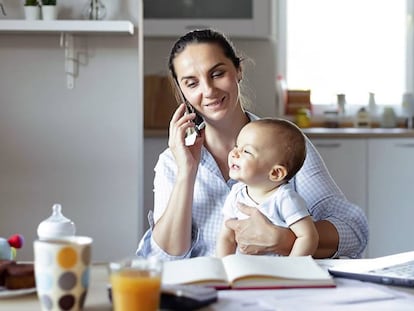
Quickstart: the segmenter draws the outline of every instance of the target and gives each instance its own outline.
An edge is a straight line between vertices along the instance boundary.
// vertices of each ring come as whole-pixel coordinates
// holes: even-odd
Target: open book
[[[162,280],[163,285],[182,284],[193,284],[209,286],[220,288],[255,289],[292,288],[319,287],[335,287],[334,281],[330,274],[316,263],[311,256],[294,257],[259,256],[235,254],[223,258],[207,257],[199,257],[174,261],[166,262],[164,264]]]

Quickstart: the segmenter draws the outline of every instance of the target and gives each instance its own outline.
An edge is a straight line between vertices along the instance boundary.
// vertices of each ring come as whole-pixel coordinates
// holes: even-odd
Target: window
[[[278,73],[285,77],[289,89],[311,89],[312,103],[318,108],[327,109],[328,105],[336,105],[337,94],[345,94],[348,107],[367,106],[370,92],[374,93],[377,105],[391,105],[400,108],[403,92],[413,92],[413,63],[411,18],[412,0],[278,0]]]

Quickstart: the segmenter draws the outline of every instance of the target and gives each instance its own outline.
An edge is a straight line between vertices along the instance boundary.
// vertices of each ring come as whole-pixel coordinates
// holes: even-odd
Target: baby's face
[[[229,176],[233,179],[244,182],[248,185],[258,184],[268,180],[268,174],[275,163],[274,146],[270,145],[269,133],[266,133],[262,126],[252,123],[248,123],[240,132],[237,139],[236,145],[230,152],[228,157],[229,171]]]

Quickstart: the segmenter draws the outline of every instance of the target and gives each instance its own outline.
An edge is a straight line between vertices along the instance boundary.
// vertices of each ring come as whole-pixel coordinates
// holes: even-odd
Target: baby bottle
[[[74,223],[69,219],[62,215],[62,206],[59,204],[54,204],[52,208],[52,215],[40,223],[37,229],[37,232],[39,239],[53,238],[67,236],[71,236],[75,235],[76,228]]]

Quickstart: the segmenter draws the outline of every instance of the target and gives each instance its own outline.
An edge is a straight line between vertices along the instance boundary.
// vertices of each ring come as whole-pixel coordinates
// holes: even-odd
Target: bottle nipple
[[[65,217],[62,213],[62,206],[59,204],[54,204],[52,208],[52,215],[48,218],[40,223],[37,230],[38,235],[40,239],[45,238],[51,238],[67,236],[71,236],[75,235],[75,224],[69,219]]]

